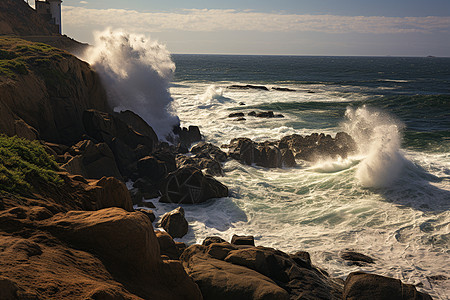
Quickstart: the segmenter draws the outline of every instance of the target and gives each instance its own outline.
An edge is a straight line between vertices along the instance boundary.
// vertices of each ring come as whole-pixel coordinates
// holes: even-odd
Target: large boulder
[[[179,207],[163,215],[160,222],[161,227],[174,238],[180,238],[187,234],[188,230],[188,223],[185,218],[184,208]]]
[[[99,180],[95,181],[91,181],[88,183],[89,185],[86,190],[91,196],[94,200],[95,205],[94,209],[98,210],[101,209],[111,207],[118,207],[122,208],[127,211],[133,211],[133,206],[130,193],[124,183],[120,181],[113,177],[104,177]]]
[[[219,162],[225,162],[227,159],[227,154],[218,147],[210,143],[202,142],[201,142],[196,145],[192,147],[190,152],[195,155],[199,155],[200,154],[204,155],[208,155],[215,160]]]
[[[283,166],[283,157],[282,153],[279,148],[272,143],[267,142],[263,143],[257,143],[247,138],[237,138],[232,140],[228,146],[229,150],[229,156],[247,165],[255,164],[263,167],[272,168],[279,168]]]
[[[374,274],[369,274],[361,272],[353,272],[346,279],[344,288],[343,297],[344,300],[395,300],[399,299],[418,300],[432,300],[431,296],[425,293],[418,292],[414,286],[409,284],[403,284],[400,280],[386,277]]]
[[[152,127],[140,117],[140,116],[133,112],[129,110],[124,110],[126,111],[121,111],[120,113],[116,114],[121,120],[132,128],[137,132],[145,136],[149,137],[153,140],[155,144],[158,142],[158,137]]]
[[[342,295],[343,282],[330,277],[320,270],[310,265],[309,255],[305,251],[290,255],[272,248],[233,245],[225,242],[220,243],[212,243],[207,246],[194,245],[185,250],[181,257],[187,272],[198,284],[204,295],[210,295],[211,299],[221,293],[230,297],[247,297],[252,300],[255,296],[253,288],[258,285],[257,290],[267,291],[272,296],[264,295],[269,299],[276,299],[282,295],[291,299],[341,299]],[[233,276],[237,273],[241,274],[243,283],[235,283]],[[209,273],[212,269],[219,269],[220,275]],[[238,289],[242,296],[234,294],[234,289]],[[268,281],[277,287],[266,285]],[[267,282],[260,282],[264,277]]]
[[[285,300],[289,299],[288,293],[269,278],[253,270],[238,265],[234,265],[212,257],[206,253],[207,247],[199,245],[193,245],[186,249],[183,253],[181,257],[185,269],[189,275],[198,285],[202,293],[204,299],[225,300],[229,299],[244,300],[251,299],[260,300],[264,299]]]
[[[96,144],[89,140],[84,140],[71,147],[72,148],[68,150],[73,157],[61,167],[66,170],[71,174],[80,175],[86,178],[93,179],[99,179],[105,176],[111,176],[119,179],[123,179],[116,164],[114,154],[106,143],[100,143]]]
[[[217,160],[213,159],[207,154],[203,157],[195,157],[182,155],[178,155],[176,158],[177,168],[186,167],[191,167],[196,168],[200,170],[204,170],[207,175],[214,176],[223,176],[223,170],[221,164]]]
[[[162,202],[192,204],[204,202],[210,199],[215,198],[228,197],[228,188],[220,182],[209,176],[205,176],[199,169],[188,167],[182,167],[171,173],[167,176],[162,186],[162,196],[160,200]]]
[[[146,136],[137,132],[120,119],[117,117],[108,113],[91,109],[83,112],[83,118],[82,118],[84,126],[88,135],[94,138],[98,141],[107,143],[108,145],[112,142],[113,138],[117,138],[121,140],[132,149],[136,149],[138,145],[142,145],[147,146],[152,152],[157,142],[151,138],[153,137]]]
[[[160,247],[160,251],[161,255],[164,255],[173,260],[178,260],[181,254],[180,251],[172,237],[167,232],[161,231],[155,231],[156,236]]]
[[[187,128],[176,126],[173,130],[173,133],[178,136],[179,144],[184,147],[189,148],[190,148],[191,144],[202,140],[202,137],[198,126],[190,126]]]

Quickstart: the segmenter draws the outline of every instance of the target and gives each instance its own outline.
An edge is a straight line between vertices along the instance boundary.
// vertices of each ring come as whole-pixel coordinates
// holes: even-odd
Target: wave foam
[[[174,114],[171,107],[172,99],[168,89],[175,70],[175,66],[168,51],[165,46],[142,35],[132,34],[119,30],[115,31],[108,29],[102,32],[95,33],[95,46],[86,52],[84,59],[88,61],[99,74],[108,91],[108,100],[115,111],[129,109],[140,115],[147,123],[153,127],[159,138],[163,138],[170,134],[174,125],[179,125],[179,119]]]
[[[389,114],[383,111],[364,106],[357,109],[347,108],[346,115],[347,121],[342,125],[345,129],[355,140],[359,148],[360,153],[365,156],[359,165],[356,174],[358,180],[362,186],[378,188],[391,186],[399,176],[403,168],[405,162],[405,158],[400,151],[401,141],[401,136],[400,132],[404,125],[399,121]]]

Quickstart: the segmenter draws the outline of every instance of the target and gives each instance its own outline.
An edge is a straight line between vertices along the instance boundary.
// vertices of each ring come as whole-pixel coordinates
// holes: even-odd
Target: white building
[[[52,24],[56,25],[58,28],[59,33],[62,34],[62,25],[61,10],[61,6],[62,0],[36,0],[35,2],[35,6],[36,12],[44,17]]]

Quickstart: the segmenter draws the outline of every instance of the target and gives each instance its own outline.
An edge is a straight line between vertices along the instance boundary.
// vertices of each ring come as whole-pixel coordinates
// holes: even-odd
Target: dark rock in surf
[[[366,264],[375,264],[374,260],[370,257],[366,255],[357,252],[351,251],[345,251],[341,253],[340,257],[345,260],[350,262],[348,264],[353,265],[362,266]]]
[[[284,148],[286,149],[281,149],[281,154],[282,166],[290,168],[296,166],[296,163],[295,158],[293,153],[290,149]]]
[[[288,88],[278,87],[272,87],[272,90],[280,91],[295,92],[296,90]]]
[[[178,155],[176,159],[177,165],[178,168],[187,167],[191,167],[196,168],[200,170],[205,170],[206,174],[212,176],[223,176],[223,170],[221,164],[217,160],[213,159],[207,154],[201,156],[204,157],[191,157],[182,155]]]
[[[188,231],[188,223],[185,218],[184,208],[179,207],[163,215],[160,222],[161,227],[169,234],[174,238],[180,238],[184,236]]]
[[[172,237],[171,235],[166,232],[162,231],[155,231],[155,234],[157,238],[159,244],[161,255],[164,255],[168,257],[173,260],[178,260],[181,254],[178,249],[175,242]]]
[[[141,178],[148,178],[152,183],[156,184],[165,178],[168,173],[166,163],[153,156],[147,156],[137,161],[137,167],[138,173]]]
[[[246,121],[246,118],[242,117],[240,118],[235,119],[235,121],[239,122],[242,121]]]
[[[240,112],[236,113],[232,113],[228,115],[229,118],[242,117],[244,117],[244,113]]]
[[[256,114],[256,117],[263,118],[274,118],[274,114],[273,111],[269,111],[265,112],[260,112]]]
[[[191,148],[191,153],[195,154],[196,155],[203,154],[207,154],[213,158],[214,159],[220,162],[225,162],[227,159],[227,154],[218,147],[210,143],[201,142]]]
[[[202,137],[198,126],[190,126],[187,128],[182,128],[179,126],[175,126],[173,130],[173,133],[179,137],[179,143],[183,146],[189,148],[190,148],[191,144],[198,142],[202,140]]]
[[[218,181],[208,175],[204,175],[199,169],[190,167],[181,167],[167,176],[163,183],[161,191],[163,195],[160,199],[160,202],[177,203],[192,204],[201,203],[213,198],[228,197],[228,188]]]
[[[256,117],[257,113],[254,111],[252,111],[248,113],[248,116],[251,116]]]
[[[390,278],[374,274],[369,274],[361,272],[352,272],[347,278],[345,282],[343,296],[343,300],[394,300],[398,299],[425,300],[430,300],[432,299],[428,294],[419,292],[416,289],[413,285],[402,283],[399,279]]]
[[[269,89],[265,86],[257,85],[253,85],[247,84],[249,85],[232,85],[227,88],[232,89],[251,89],[258,90],[269,91]]]

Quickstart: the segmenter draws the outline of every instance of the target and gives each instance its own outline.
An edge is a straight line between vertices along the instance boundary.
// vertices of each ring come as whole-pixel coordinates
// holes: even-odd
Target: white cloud
[[[88,4],[88,2],[86,1],[81,1],[78,3],[83,4]]]
[[[305,32],[344,33],[373,33],[377,34],[392,33],[415,33],[450,32],[450,17],[438,17],[434,16],[424,17],[341,16],[331,15],[308,15],[263,13],[251,11],[241,11],[230,9],[225,10],[209,9],[192,9],[175,12],[139,12],[134,10],[116,9],[92,9],[69,6],[64,6],[63,12],[64,16],[64,22],[66,26],[113,27],[118,27],[137,32],[191,31],[196,32],[235,31],[282,32]]]

